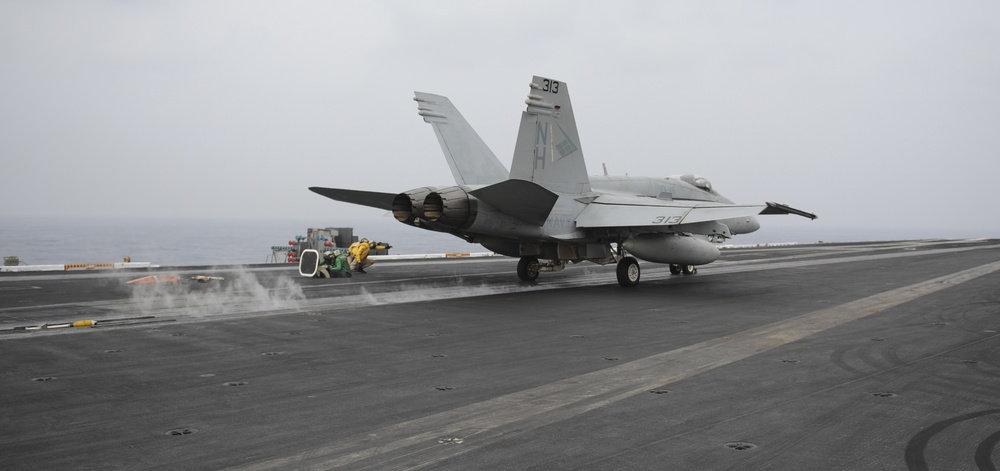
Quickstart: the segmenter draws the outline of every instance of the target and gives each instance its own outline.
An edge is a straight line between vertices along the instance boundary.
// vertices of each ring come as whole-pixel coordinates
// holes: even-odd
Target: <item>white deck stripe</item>
[[[467,452],[505,437],[511,431],[503,429],[514,424],[519,432],[548,425],[645,392],[651,389],[682,380],[793,342],[813,334],[857,320],[936,292],[1000,270],[1000,261],[981,266],[870,296],[840,305],[644,358],[601,370],[376,430],[362,436],[289,456],[240,467],[253,470],[310,467],[325,469],[347,466],[357,469],[357,465],[374,466],[380,469],[421,466]],[[442,437],[457,437],[463,439],[462,445],[442,445],[437,442]],[[375,463],[364,462],[374,457]]]

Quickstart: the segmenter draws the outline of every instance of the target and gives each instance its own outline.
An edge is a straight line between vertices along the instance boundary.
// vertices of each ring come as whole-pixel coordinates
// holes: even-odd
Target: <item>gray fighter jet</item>
[[[816,215],[780,204],[737,205],[717,192],[705,178],[689,174],[666,177],[588,176],[566,83],[534,76],[521,120],[510,173],[446,97],[417,92],[418,113],[434,128],[457,185],[449,187],[423,187],[397,194],[318,187],[309,190],[332,199],[391,211],[398,221],[415,227],[449,233],[504,255],[520,258],[516,271],[521,281],[535,281],[540,272],[560,271],[569,262],[587,261],[602,265],[617,263],[618,284],[628,287],[638,285],[641,270],[636,259],[669,264],[672,274],[695,274],[696,266],[711,263],[721,256],[716,245],[735,235],[753,232],[759,228],[758,214],[793,214],[815,219]]]

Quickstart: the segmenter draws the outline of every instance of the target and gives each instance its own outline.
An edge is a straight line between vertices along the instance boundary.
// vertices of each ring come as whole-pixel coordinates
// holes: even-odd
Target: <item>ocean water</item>
[[[18,256],[23,264],[111,263],[120,261],[127,256],[134,262],[146,262],[166,266],[256,264],[269,262],[272,246],[284,246],[297,235],[305,235],[308,227],[354,227],[354,235],[392,244],[391,254],[408,254],[488,251],[482,247],[452,236],[406,226],[389,217],[336,221],[262,219],[256,220],[190,220],[103,218],[91,219],[13,218],[4,219],[0,225],[0,256]],[[1000,234],[971,229],[831,228],[808,221],[788,226],[774,225],[762,217],[762,229],[752,234],[741,235],[731,239],[730,244],[799,243],[946,238],[1000,237]]]
[[[166,266],[252,264],[268,263],[272,257],[271,246],[285,246],[298,235],[305,235],[309,227],[353,227],[355,236],[390,243],[390,254],[404,254],[485,251],[482,247],[452,236],[408,227],[389,217],[350,221],[318,221],[269,219],[251,220],[115,219],[109,218],[77,219],[9,218],[0,223],[0,256],[18,256],[22,264],[40,265],[51,264],[121,262],[126,255],[134,262],[146,262]]]

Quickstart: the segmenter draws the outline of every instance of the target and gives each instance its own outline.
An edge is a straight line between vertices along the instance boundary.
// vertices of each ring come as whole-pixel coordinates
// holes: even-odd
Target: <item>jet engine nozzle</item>
[[[392,212],[395,219],[408,224],[412,224],[416,218],[424,218],[424,201],[428,194],[436,191],[437,189],[433,187],[424,187],[398,194],[394,199],[392,205]]]
[[[626,251],[641,259],[653,262],[689,265],[701,265],[710,263],[718,259],[720,255],[718,248],[705,240],[692,237],[673,234],[643,234],[626,239],[622,245]]]
[[[424,219],[449,227],[458,228],[464,228],[471,224],[472,217],[476,212],[476,198],[469,196],[465,190],[456,186],[433,191],[426,195],[422,204]]]

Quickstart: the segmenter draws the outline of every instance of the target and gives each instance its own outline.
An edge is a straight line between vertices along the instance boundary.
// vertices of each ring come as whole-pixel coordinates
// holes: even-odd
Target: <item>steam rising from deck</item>
[[[162,283],[136,286],[132,293],[131,299],[139,311],[143,313],[165,310],[179,310],[183,314],[200,317],[222,314],[276,310],[297,310],[305,298],[300,285],[284,274],[272,279],[259,280],[254,273],[241,268],[227,273],[224,280],[201,284],[183,279],[179,284],[170,284]]]

